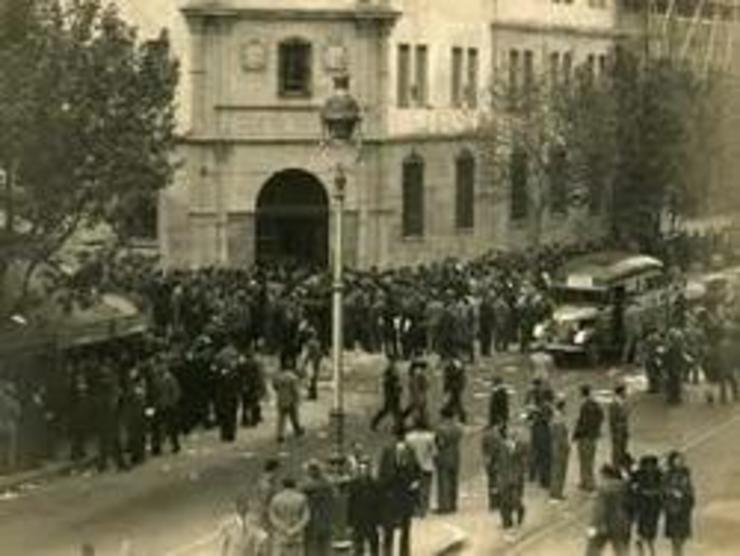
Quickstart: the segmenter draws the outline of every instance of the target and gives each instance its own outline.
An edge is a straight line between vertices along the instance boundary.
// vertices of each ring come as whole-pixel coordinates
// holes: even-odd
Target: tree
[[[495,83],[491,90],[491,109],[479,127],[479,139],[489,165],[498,183],[509,184],[501,190],[509,195],[511,217],[527,221],[530,243],[538,246],[541,242],[546,211],[565,214],[588,203],[593,213],[600,211],[604,192],[610,184],[608,177],[613,174],[615,156],[614,141],[615,106],[603,83],[595,79],[593,68],[585,66],[577,68],[572,75],[555,78],[551,75],[529,74],[521,82],[511,75],[509,81]]]
[[[121,240],[126,240],[126,223],[143,198],[150,198],[170,183],[173,175],[172,152],[175,142],[175,95],[178,78],[178,65],[171,53],[167,34],[163,31],[157,39],[138,42],[135,29],[121,19],[113,6],[103,7],[98,0],[8,0],[0,14],[0,135],[0,164],[10,178],[0,210],[5,213],[4,237],[0,244],[5,261],[25,268],[21,298],[25,299],[31,277],[40,265],[51,261],[80,230],[107,224]]]

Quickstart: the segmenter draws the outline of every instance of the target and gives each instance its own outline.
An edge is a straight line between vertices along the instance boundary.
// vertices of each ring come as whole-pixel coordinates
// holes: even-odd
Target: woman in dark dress
[[[634,517],[636,524],[638,540],[637,538],[638,555],[644,556],[646,552],[651,556],[655,556],[655,548],[654,543],[657,536],[659,519],[662,510],[663,480],[657,456],[647,455],[641,458],[638,467],[633,476],[634,510]]]
[[[686,465],[682,454],[674,451],[668,455],[667,466],[663,482],[663,494],[665,517],[665,533],[667,538],[672,541],[672,556],[683,556],[683,547],[687,539],[691,537],[692,529],[691,525],[693,509],[695,504],[694,490],[689,469]]]

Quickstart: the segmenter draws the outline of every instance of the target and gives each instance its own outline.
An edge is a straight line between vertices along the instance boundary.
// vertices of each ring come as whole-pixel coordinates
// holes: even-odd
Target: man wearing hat
[[[466,372],[462,362],[458,358],[454,358],[444,367],[443,384],[443,391],[447,398],[446,406],[454,416],[458,416],[461,422],[465,423],[467,418],[462,399],[466,384]]]
[[[365,554],[365,546],[369,548],[370,556],[379,556],[379,544],[378,527],[380,522],[381,510],[379,506],[381,499],[378,482],[373,478],[371,461],[367,457],[363,457],[358,462],[356,475],[348,485],[348,524],[351,530],[353,546],[355,556],[361,556]]]
[[[551,453],[550,480],[550,500],[554,502],[560,501],[564,499],[564,488],[567,472],[570,453],[570,440],[568,426],[565,413],[566,401],[565,395],[561,393],[556,398],[550,426]]]
[[[618,384],[614,389],[614,396],[608,407],[608,420],[611,439],[611,452],[612,466],[617,469],[621,469],[625,465],[628,451],[629,429],[629,411],[627,405],[627,393],[625,384]]]
[[[408,386],[409,404],[402,414],[402,423],[405,425],[406,420],[411,416],[414,421],[429,422],[428,415],[428,396],[429,382],[426,374],[427,366],[427,362],[419,359],[413,361],[410,365],[408,373]]]
[[[374,416],[371,423],[371,429],[376,430],[381,421],[388,415],[392,416],[394,423],[394,431],[399,430],[402,426],[402,411],[401,404],[402,386],[396,363],[394,358],[389,358],[382,380],[383,404],[381,408]]]
[[[301,488],[307,499],[310,515],[305,534],[306,554],[312,556],[330,556],[332,551],[332,527],[334,520],[334,509],[336,498],[335,488],[326,476],[322,465],[317,459],[312,459],[305,466],[307,476]]]

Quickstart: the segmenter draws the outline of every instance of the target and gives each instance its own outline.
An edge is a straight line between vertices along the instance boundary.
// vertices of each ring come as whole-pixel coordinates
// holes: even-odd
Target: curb
[[[93,458],[75,462],[71,461],[24,472],[4,477],[0,477],[0,492],[6,492],[20,490],[25,484],[45,482],[51,479],[72,474],[74,471],[87,469],[94,463]]]
[[[458,527],[448,524],[442,525],[450,532],[451,536],[450,540],[446,542],[444,546],[438,548],[433,552],[433,556],[451,556],[459,551],[467,545],[469,537],[467,533]]]

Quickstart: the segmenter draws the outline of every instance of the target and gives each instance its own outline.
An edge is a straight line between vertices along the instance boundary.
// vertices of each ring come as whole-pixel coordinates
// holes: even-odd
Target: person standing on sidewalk
[[[629,409],[627,405],[627,392],[625,384],[620,384],[615,387],[613,398],[608,407],[608,419],[611,442],[611,463],[616,469],[621,469],[625,467],[628,452],[629,430]]]
[[[437,438],[434,432],[430,430],[428,424],[418,420],[406,436],[406,442],[413,451],[420,468],[421,472],[418,501],[416,515],[422,518],[426,516],[430,508],[430,501],[431,489],[435,468],[435,462],[438,454],[437,443]]]
[[[16,394],[14,386],[9,382],[4,381],[0,383],[0,472],[5,471],[13,471],[17,465],[18,459],[18,436],[19,422],[21,414],[21,406]]]
[[[489,423],[489,426],[484,430],[481,440],[481,448],[487,480],[488,502],[489,511],[495,511],[499,508],[500,494],[499,477],[498,464],[501,450],[503,449],[504,437],[502,433],[503,427],[493,423]]]
[[[394,541],[396,530],[400,533],[399,547],[400,556],[411,556],[411,529],[412,519],[416,505],[421,475],[421,470],[413,452],[400,433],[396,442],[386,447],[381,454],[378,477],[380,496],[381,494],[380,510],[383,532],[383,556],[393,556]]]
[[[318,383],[323,355],[323,350],[318,335],[314,327],[310,327],[308,331],[308,336],[305,345],[305,357],[304,364],[308,371],[308,400],[318,400]]]
[[[590,385],[582,385],[581,390],[581,395],[583,399],[574,431],[573,438],[577,445],[579,457],[580,479],[579,488],[592,492],[595,488],[595,460],[598,442],[604,418],[604,412],[600,405],[592,396],[592,391]]]
[[[692,515],[695,504],[695,495],[690,470],[686,465],[682,454],[674,450],[668,457],[663,486],[663,491],[665,518],[665,535],[671,542],[673,556],[683,556],[685,543],[692,535]]]
[[[458,508],[458,496],[461,453],[461,443],[463,436],[463,429],[456,420],[452,409],[445,407],[441,413],[441,420],[436,429],[436,438],[438,450],[436,464],[437,476],[438,512],[443,514],[456,512]]]
[[[299,407],[300,405],[300,380],[294,371],[287,368],[282,368],[273,380],[273,385],[275,392],[278,416],[277,421],[277,442],[281,444],[284,440],[286,421],[290,421],[296,438],[302,436],[304,431],[300,423]]]
[[[310,556],[332,556],[332,527],[334,520],[334,509],[337,497],[334,486],[328,479],[320,462],[316,460],[311,460],[306,465],[307,478],[302,486],[302,490],[307,499],[310,513],[310,519],[306,527],[305,539],[306,543],[306,554]]]
[[[372,474],[372,468],[370,460],[365,458],[358,461],[356,474],[349,484],[348,489],[348,524],[352,532],[353,556],[364,556],[366,545],[369,549],[370,556],[379,556],[379,541],[378,530],[381,512],[379,506],[381,498],[379,494],[379,486]]]
[[[561,395],[555,402],[553,416],[550,425],[551,453],[550,499],[553,503],[564,500],[564,488],[567,475],[571,446],[568,425],[566,420],[565,411],[566,404],[565,397]]]
[[[272,556],[307,556],[305,549],[305,538],[306,528],[310,520],[310,511],[307,497],[298,489],[295,481],[291,478],[285,478],[282,483],[282,489],[273,497],[269,507],[269,516],[273,539],[273,547]]]
[[[500,492],[500,510],[503,528],[506,532],[506,541],[513,541],[513,536],[509,533],[515,522],[520,527],[523,523],[526,511],[524,504],[524,492],[529,460],[529,447],[521,431],[514,429],[508,432],[499,454],[497,467]]]
[[[173,454],[181,451],[179,438],[181,427],[178,409],[182,393],[178,381],[161,360],[152,367],[151,390],[150,395],[152,399],[154,412],[151,422],[152,427],[151,442],[151,449],[154,456],[160,455],[162,448],[162,438],[165,434],[170,441]]]
[[[254,494],[254,498],[256,502],[254,510],[258,517],[261,527],[271,536],[272,531],[269,516],[269,510],[272,499],[280,489],[280,485],[278,477],[280,469],[280,462],[276,459],[272,458],[265,461],[262,473],[256,484],[256,488]]]
[[[593,512],[589,529],[585,556],[600,556],[607,544],[611,544],[615,556],[628,556],[631,522],[628,510],[627,487],[618,469],[606,463],[601,469],[601,481],[594,504]]]
[[[239,368],[241,376],[242,400],[242,412],[241,425],[244,427],[256,427],[263,421],[261,404],[266,394],[266,388],[264,374],[264,369],[255,352],[254,348],[251,344],[247,346],[244,358],[240,363]]]
[[[636,523],[638,555],[644,556],[647,548],[648,556],[655,556],[655,540],[657,536],[659,519],[662,512],[663,486],[663,478],[658,459],[655,455],[646,455],[640,458],[639,465],[632,478],[634,502],[633,509],[633,518]]]
[[[402,425],[402,413],[401,404],[402,388],[400,376],[394,359],[390,358],[385,370],[383,374],[382,383],[383,405],[373,418],[371,424],[371,429],[375,431],[382,420],[389,415],[393,418],[394,424],[393,428],[394,432],[398,432]]]

